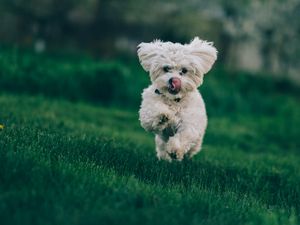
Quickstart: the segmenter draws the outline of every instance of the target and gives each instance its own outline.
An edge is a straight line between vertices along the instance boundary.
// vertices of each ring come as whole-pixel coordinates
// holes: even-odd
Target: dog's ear
[[[193,58],[193,62],[195,65],[198,73],[202,75],[206,74],[211,68],[217,58],[217,51],[212,42],[208,42],[200,39],[196,36],[187,46],[188,49]]]
[[[160,40],[156,40],[150,43],[142,43],[138,45],[137,53],[141,64],[145,71],[149,72],[151,70],[151,66],[153,63],[154,58],[160,54],[161,54],[162,43]]]

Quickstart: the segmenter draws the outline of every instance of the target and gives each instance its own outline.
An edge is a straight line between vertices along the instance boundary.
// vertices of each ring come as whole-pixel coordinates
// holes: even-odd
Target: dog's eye
[[[163,69],[163,71],[167,73],[168,72],[172,69],[168,66],[164,66]]]
[[[182,68],[181,73],[184,74],[185,74],[189,71],[185,68],[186,67]]]

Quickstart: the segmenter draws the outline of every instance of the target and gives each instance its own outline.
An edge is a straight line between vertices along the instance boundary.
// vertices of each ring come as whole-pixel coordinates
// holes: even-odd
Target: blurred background
[[[251,112],[274,112],[276,107],[275,97],[279,93],[299,93],[300,77],[299,73],[300,39],[300,0],[283,0],[255,0],[251,1],[217,0],[208,1],[190,0],[183,1],[109,0],[0,0],[0,90],[15,93],[40,94],[51,97],[78,100],[138,108],[141,100],[140,95],[143,89],[149,85],[149,78],[139,64],[136,52],[137,45],[141,42],[149,42],[155,39],[184,43],[196,36],[214,42],[219,52],[217,63],[206,77],[206,83],[200,89],[206,100],[208,111],[212,114]],[[268,91],[271,98],[262,98]]]
[[[262,72],[266,75],[286,78],[300,84],[299,66],[300,46],[300,0],[244,0],[240,1],[230,0],[214,0],[210,1],[192,0],[181,1],[177,0],[170,1],[122,0],[0,0],[0,44],[15,45],[31,48],[37,52],[41,52],[56,49],[67,51],[80,50],[101,58],[112,58],[118,56],[135,57],[137,44],[143,41],[145,42],[159,39],[180,42],[185,42],[197,36],[214,42],[220,52],[218,62],[232,69],[256,72]]]

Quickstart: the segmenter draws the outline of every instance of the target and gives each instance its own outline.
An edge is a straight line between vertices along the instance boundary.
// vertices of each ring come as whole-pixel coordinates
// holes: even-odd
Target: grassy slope
[[[0,54],[0,123],[6,126],[0,133],[0,224],[181,224],[300,224],[300,157],[299,152],[300,140],[299,135],[300,119],[299,90],[284,82],[247,76],[243,74],[229,74],[223,70],[214,69],[205,79],[205,84],[200,88],[206,102],[209,117],[209,125],[202,152],[191,161],[170,164],[156,160],[152,135],[143,131],[138,122],[137,115],[137,107],[140,101],[140,92],[147,83],[147,77],[134,62],[129,68],[117,62],[109,63],[97,62],[90,59],[79,59],[38,56],[28,53],[2,50]],[[109,102],[115,105],[126,105],[127,109],[112,106],[106,107]],[[105,106],[94,105],[99,99]],[[75,103],[70,102],[66,99],[83,101]]]
[[[0,133],[0,213],[3,224],[100,224],[119,224],[125,221],[129,224],[266,224],[296,224],[300,209],[299,170],[299,156],[296,149],[282,149],[280,139],[269,140],[268,136],[272,136],[273,130],[281,127],[281,121],[285,119],[285,114],[270,117],[245,115],[229,118],[212,116],[203,151],[193,160],[189,162],[171,164],[157,161],[154,154],[152,137],[139,127],[136,112],[122,110],[114,108],[103,108],[81,103],[71,103],[64,101],[47,100],[42,97],[34,97],[7,95],[1,95],[0,100],[0,115],[5,127]],[[292,141],[286,129],[282,134],[286,133],[286,141]],[[298,107],[297,102],[288,101],[288,105]]]

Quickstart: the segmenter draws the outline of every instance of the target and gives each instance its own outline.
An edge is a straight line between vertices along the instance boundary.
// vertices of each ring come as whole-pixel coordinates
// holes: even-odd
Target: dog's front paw
[[[162,114],[158,115],[153,125],[154,131],[161,133],[164,130],[169,126],[170,120],[170,116],[166,114]]]
[[[167,115],[163,114],[159,116],[159,120],[158,125],[161,126],[165,124],[169,121],[169,117]]]

